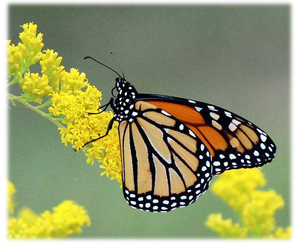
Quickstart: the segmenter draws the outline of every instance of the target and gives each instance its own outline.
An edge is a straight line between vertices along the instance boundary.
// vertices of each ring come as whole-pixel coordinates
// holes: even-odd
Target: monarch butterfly
[[[122,76],[114,70],[91,57],[84,58],[90,58],[118,74],[115,86],[112,90],[112,97],[109,102],[101,107],[105,110],[109,105],[113,109],[114,115],[108,126],[106,134],[85,144],[95,141],[106,136],[112,127],[114,120],[119,122],[119,133],[122,167],[123,194],[129,205],[134,208],[152,212],[167,212],[180,207],[184,207],[196,201],[208,188],[212,177],[231,169],[260,167],[272,161],[275,156],[276,148],[275,144],[265,132],[249,121],[229,111],[217,106],[193,100],[176,97],[138,93],[136,89]],[[114,90],[118,92],[114,96]]]

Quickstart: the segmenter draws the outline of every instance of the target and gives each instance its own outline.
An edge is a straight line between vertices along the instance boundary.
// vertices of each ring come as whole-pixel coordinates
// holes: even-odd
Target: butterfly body
[[[180,207],[184,207],[194,202],[206,191],[213,176],[231,169],[260,167],[272,161],[275,155],[276,147],[273,141],[265,132],[249,121],[225,109],[209,104],[188,99],[161,95],[141,94],[124,78],[118,77],[116,81],[115,89],[119,93],[111,99],[110,104],[114,112],[113,120],[119,121],[119,130],[121,157],[122,161],[123,193],[126,200],[131,207],[152,212],[167,212]]]

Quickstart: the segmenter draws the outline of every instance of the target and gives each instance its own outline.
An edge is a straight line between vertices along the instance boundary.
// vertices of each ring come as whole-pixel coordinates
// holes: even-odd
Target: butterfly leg
[[[106,133],[103,135],[97,138],[91,140],[84,144],[81,148],[82,148],[89,144],[90,143],[94,142],[108,135],[109,132],[112,128],[113,124],[115,120],[116,119],[112,118],[109,123],[107,129]]]
[[[106,111],[106,109],[107,109],[110,104],[111,106],[112,100],[111,98],[110,101],[107,103],[103,105],[98,108],[98,112],[94,113],[87,113],[90,115],[94,114],[98,114],[104,111]]]

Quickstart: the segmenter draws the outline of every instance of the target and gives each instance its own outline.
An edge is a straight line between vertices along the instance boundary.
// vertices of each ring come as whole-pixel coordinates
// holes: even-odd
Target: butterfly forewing
[[[147,211],[156,212],[170,211],[178,207],[183,207],[188,205],[195,201],[208,188],[212,175],[211,155],[208,149],[203,143],[191,130],[175,117],[170,114],[166,111],[148,102],[140,101],[135,102],[135,117],[131,122],[127,121],[121,122],[119,126],[121,150],[121,154],[123,166],[123,187],[124,195],[130,206]]]
[[[265,132],[249,121],[229,111],[216,106],[200,102],[178,98],[172,98],[172,101],[160,101],[159,98],[151,98],[150,102],[169,113],[180,121],[194,133],[203,142],[210,152],[212,157],[213,171],[213,175],[218,174],[230,169],[259,167],[270,162],[274,159],[276,151],[276,146],[269,136]]]

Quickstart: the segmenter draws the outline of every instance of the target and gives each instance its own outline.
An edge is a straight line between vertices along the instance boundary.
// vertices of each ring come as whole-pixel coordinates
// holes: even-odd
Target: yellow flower
[[[71,142],[73,149],[81,149],[83,145],[93,139],[95,139],[106,134],[107,128],[108,125],[113,116],[112,112],[103,112],[96,114],[88,114],[97,112],[100,105],[99,101],[101,100],[102,94],[93,86],[88,85],[86,91],[84,91],[77,89],[77,94],[68,90],[68,92],[53,93],[52,100],[52,107],[48,108],[50,113],[56,116],[66,116],[65,120],[61,121],[66,125],[66,128],[60,128],[62,141],[66,145]],[[99,167],[105,169],[106,176],[116,180],[121,183],[121,175],[122,171],[121,167],[120,152],[118,133],[118,124],[116,121],[113,126],[108,135],[104,138],[91,143],[83,149],[87,157],[87,162],[93,165],[95,159],[99,162],[104,163]],[[83,84],[86,83],[82,79]]]
[[[42,97],[44,97],[48,96],[52,93],[52,89],[49,85],[48,82],[48,78],[44,73],[41,78],[38,73],[25,73],[23,78],[21,73],[18,73],[19,79],[19,83],[24,92],[25,93],[21,96],[27,100],[25,101],[32,101],[41,103],[42,101]]]
[[[8,73],[9,77],[16,75],[19,70],[21,65],[22,65],[23,60],[22,53],[19,46],[15,46],[14,44],[10,45],[11,40],[8,40]]]
[[[8,57],[9,55],[8,62],[8,67],[9,77],[17,75],[17,72],[21,72],[21,74],[27,71],[30,66],[38,62],[41,58],[41,50],[45,44],[42,43],[42,39],[43,35],[41,33],[37,35],[36,31],[38,26],[32,23],[28,23],[21,26],[24,30],[19,36],[22,42],[17,45],[19,46],[11,45],[9,40]]]
[[[278,228],[275,233],[274,238],[289,239],[291,238],[292,232],[292,227],[290,227],[292,226],[288,227],[285,229],[281,227]]]
[[[64,238],[72,234],[81,232],[81,227],[86,224],[86,225],[90,226],[90,219],[85,210],[82,206],[79,206],[72,201],[65,201],[58,206],[53,208],[53,212],[46,211],[40,215],[36,214],[27,208],[23,208],[20,213],[19,218],[9,218],[8,225],[9,228],[8,233],[9,238],[23,239],[36,238]]]
[[[243,211],[243,221],[244,225],[248,228],[252,235],[256,237],[261,237],[270,234],[275,228],[275,222],[274,215],[277,209],[284,207],[284,202],[281,196],[277,195],[275,191],[271,190],[272,191],[261,191],[255,190],[250,195],[250,199],[249,203],[245,204]]]
[[[72,67],[69,73],[65,71],[63,73],[61,79],[61,86],[60,91],[63,92],[75,94],[79,93],[79,91],[88,86],[88,82],[87,82],[85,73],[81,73],[81,75],[78,70],[73,68]]]
[[[58,57],[58,53],[53,51],[53,50],[48,49],[44,51],[43,52],[41,56],[40,65],[42,70],[42,74],[46,75],[48,77],[50,86],[51,86],[54,92],[59,92],[60,80],[63,74],[64,68],[64,66],[60,66],[61,60],[62,62],[62,57]]]
[[[221,237],[228,238],[246,238],[247,236],[247,228],[244,228],[240,227],[239,223],[233,224],[231,219],[223,220],[221,214],[211,214],[208,218],[206,222],[206,226],[207,226],[213,230],[220,234]]]
[[[60,129],[62,141],[66,145],[71,142],[73,149],[81,149],[83,145],[90,141],[106,134],[108,125],[113,116],[113,112],[106,112],[97,113],[99,108],[102,95],[94,86],[89,85],[85,79],[85,75],[79,74],[77,70],[73,70],[71,77],[75,77],[78,79],[66,79],[64,85],[59,93],[53,93],[51,101],[53,106],[49,108],[49,112],[56,116],[65,116],[65,119],[61,122],[67,126]],[[98,167],[105,169],[106,176],[116,180],[121,183],[122,181],[121,176],[122,170],[121,166],[119,140],[118,135],[118,124],[116,121],[113,126],[108,135],[104,138],[91,143],[83,149],[87,157],[87,163],[94,164],[95,159],[103,164]],[[85,91],[81,90],[86,87]],[[67,84],[69,80],[71,84]],[[98,114],[88,114],[90,113],[96,113]]]
[[[36,25],[32,23],[28,23],[21,26],[24,30],[25,31],[21,32],[19,36],[22,41],[23,44],[26,48],[27,53],[25,57],[25,58],[30,65],[29,66],[34,64],[40,60],[40,52],[44,45],[42,41],[43,34],[39,33],[37,36],[37,25]]]
[[[93,142],[82,148],[88,142],[106,134],[108,125],[113,116],[113,112],[105,112],[97,113],[101,104],[102,94],[97,88],[89,84],[85,74],[72,67],[68,73],[61,64],[63,58],[51,49],[43,50],[42,34],[37,34],[37,25],[30,23],[22,26],[24,31],[20,33],[20,39],[23,41],[16,46],[9,43],[8,51],[9,55],[8,59],[9,67],[8,65],[9,75],[14,77],[8,84],[10,86],[18,83],[23,91],[22,96],[8,95],[11,100],[15,100],[19,102],[50,120],[57,125],[61,135],[62,142],[67,146],[69,142],[74,149],[78,150],[82,149],[87,157],[87,163],[94,164],[95,160],[103,163],[99,167],[105,169],[106,176],[121,183],[121,178],[122,170],[120,156],[118,132],[118,122],[114,123],[112,128],[106,137]],[[37,62],[40,61],[41,73],[31,73],[29,67]],[[30,104],[30,102],[36,102],[41,103],[45,97],[48,97],[46,102],[36,107]]]
[[[236,211],[242,222],[242,226],[238,223],[233,225],[231,219],[227,220],[223,220],[221,214],[211,214],[206,221],[206,225],[223,237],[228,237],[243,238],[249,236],[246,234],[250,233],[252,237],[261,238],[288,238],[291,234],[291,229],[287,228],[285,233],[283,228],[276,229],[274,216],[277,209],[284,207],[284,199],[273,190],[265,191],[257,190],[257,187],[263,187],[266,183],[262,172],[258,169],[240,169],[238,170],[233,170],[223,173],[213,185],[211,190],[218,195]]]
[[[90,219],[84,207],[78,205],[72,201],[64,201],[58,206],[53,208],[53,212],[46,211],[40,215],[35,214],[34,212],[27,208],[23,208],[20,212],[18,217],[12,217],[8,219],[8,238],[14,239],[18,239],[51,238],[64,238],[72,234],[81,232],[81,227],[85,225],[90,226]],[[8,190],[9,192],[10,197],[15,191],[13,184],[9,182]],[[10,206],[8,210],[11,210]]]
[[[13,197],[15,192],[16,192],[16,190],[13,184],[14,183],[8,182],[8,209],[9,213],[12,213],[10,214],[14,213],[14,209],[15,205]]]
[[[212,191],[218,195],[226,202],[231,206],[239,213],[241,213],[244,205],[248,203],[250,198],[249,196],[257,187],[261,187],[265,185],[266,181],[263,176],[263,174],[257,167],[252,169],[243,169],[227,171],[220,176],[219,180],[214,183],[212,187]]]
[[[99,130],[98,127],[101,122],[101,118],[99,122],[98,122],[93,119],[96,117],[100,118],[101,114],[95,115],[88,115],[89,112],[96,112],[100,105],[99,101],[101,98],[101,93],[93,86],[89,85],[85,91],[78,90],[78,93],[75,95],[68,91],[68,92],[53,93],[52,100],[52,107],[48,108],[50,113],[56,116],[65,116],[65,119],[61,122],[66,125],[66,129],[61,129],[62,140],[65,139],[69,139],[64,143],[71,142],[74,148],[81,148],[86,142],[90,141],[90,137],[94,138],[98,137]]]

